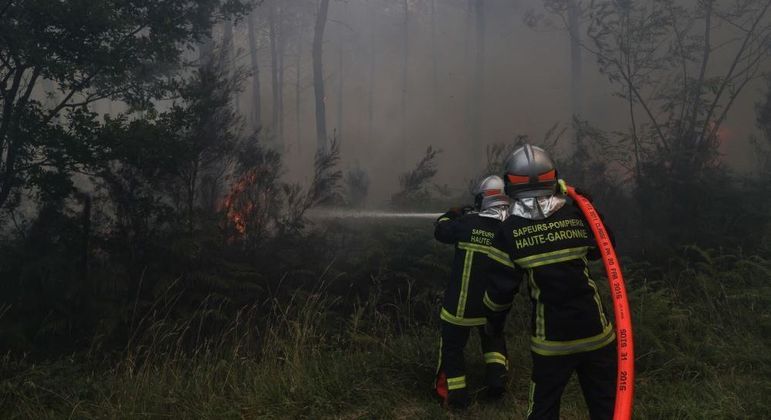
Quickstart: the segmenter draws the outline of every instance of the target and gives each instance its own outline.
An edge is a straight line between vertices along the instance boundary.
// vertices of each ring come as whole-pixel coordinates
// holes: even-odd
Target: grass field
[[[449,412],[441,408],[431,389],[437,354],[436,298],[442,287],[428,287],[420,279],[443,277],[448,250],[418,241],[410,249],[393,252],[374,275],[363,299],[337,293],[354,274],[341,269],[333,276],[324,270],[314,288],[271,300],[269,312],[262,310],[259,323],[249,322],[256,307],[246,307],[223,328],[190,346],[182,340],[197,328],[194,319],[173,321],[159,318],[122,352],[103,352],[98,349],[35,363],[22,355],[6,354],[0,363],[0,418],[332,418],[351,419],[390,418],[412,419],[423,418],[522,419],[526,410],[530,365],[528,345],[528,302],[521,292],[506,326],[511,364],[508,392],[501,401],[489,401],[484,398],[478,340],[474,335],[467,348],[468,374],[474,402],[466,412]],[[626,261],[625,270],[635,325],[637,367],[635,419],[768,419],[771,390],[771,281],[771,262],[765,258],[688,248],[664,267]],[[575,377],[563,396],[562,416],[565,420],[589,418]],[[364,246],[370,251],[351,257],[351,268],[378,253]],[[385,283],[402,281],[409,286],[390,290]],[[384,241],[375,235],[368,240]]]

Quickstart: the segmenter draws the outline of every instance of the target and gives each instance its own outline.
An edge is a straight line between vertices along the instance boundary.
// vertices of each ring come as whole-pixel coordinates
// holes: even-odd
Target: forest
[[[525,418],[528,409],[530,301],[524,288],[517,294],[505,328],[510,361],[506,395],[496,402],[485,399],[475,336],[466,348],[472,404],[465,412],[447,411],[434,394],[442,294],[449,278],[454,249],[433,239],[435,213],[474,202],[470,187],[483,175],[503,175],[503,161],[525,142],[544,148],[553,156],[561,178],[588,193],[615,234],[634,324],[636,377],[635,419],[767,418],[771,386],[771,0],[0,0],[0,418]],[[562,419],[590,418],[575,379],[562,397]],[[590,266],[606,304],[611,297],[601,262]]]

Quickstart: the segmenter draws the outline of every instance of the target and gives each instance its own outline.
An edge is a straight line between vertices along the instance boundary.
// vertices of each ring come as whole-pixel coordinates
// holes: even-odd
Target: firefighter
[[[485,274],[492,258],[505,269],[514,267],[506,256],[492,247],[492,242],[498,226],[508,215],[509,198],[504,193],[504,182],[499,176],[490,176],[483,179],[474,190],[475,204],[473,208],[455,208],[440,216],[435,224],[435,239],[455,246],[455,254],[449,281],[445,290],[442,308],[440,313],[441,337],[435,389],[445,405],[451,408],[465,408],[469,402],[464,365],[464,348],[472,329],[479,330],[486,369],[485,374],[488,394],[493,398],[503,395],[508,362],[503,334],[491,335],[483,333],[486,320],[482,300],[488,280]]]
[[[552,160],[543,149],[527,144],[512,153],[505,163],[505,192],[511,198],[510,217],[498,227],[493,247],[509,256],[519,274],[509,277],[493,276],[484,295],[484,302],[491,319],[491,329],[501,328],[500,317],[510,306],[521,279],[527,282],[531,301],[531,339],[532,373],[529,394],[528,419],[559,419],[561,394],[575,370],[592,419],[612,419],[615,400],[616,358],[615,333],[588,267],[588,261],[601,258],[588,223],[576,205],[569,202]]]

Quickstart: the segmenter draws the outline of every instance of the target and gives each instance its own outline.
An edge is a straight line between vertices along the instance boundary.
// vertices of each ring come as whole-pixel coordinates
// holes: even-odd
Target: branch
[[[20,99],[17,103],[17,111],[20,111],[21,107],[26,106],[30,96],[41,73],[41,69],[37,66],[33,68],[33,72],[27,82],[27,85],[23,94]]]
[[[79,102],[68,103],[63,107],[68,108],[75,108],[87,105],[100,100],[109,98],[119,93],[127,91],[124,89],[117,89],[106,93],[102,93],[98,94],[96,93],[88,95],[83,101]],[[173,98],[167,98],[170,99],[175,99]]]
[[[712,0],[708,0],[707,13],[705,18],[704,39],[703,53],[699,76],[695,89],[695,95],[693,99],[693,106],[690,123],[686,132],[693,133],[696,125],[703,84],[711,52],[711,45],[710,41],[712,8],[713,2]]]
[[[642,96],[639,91],[634,85],[631,74],[627,74],[624,70],[624,66],[618,58],[612,58],[606,55],[599,50],[595,50],[589,47],[585,43],[581,42],[578,44],[587,51],[602,60],[615,66],[623,80],[627,84],[632,95],[636,98],[643,108],[646,114],[653,125],[663,147],[668,150],[669,146],[660,125],[653,114],[648,105],[646,100]],[[590,36],[601,49],[601,42],[599,35]],[[622,54],[621,48],[619,46],[619,54]],[[629,24],[627,21],[627,28]],[[629,49],[628,55],[631,51]],[[620,58],[623,60],[623,56]]]
[[[690,28],[686,29],[686,31],[682,33],[678,30],[677,23],[677,19],[672,5],[669,5],[668,9],[671,17],[671,24],[679,50],[681,68],[682,70],[683,95],[678,122],[678,137],[682,136],[683,125],[683,121],[685,117],[687,98],[688,75],[687,70],[687,61],[685,55],[685,48],[683,42],[684,33],[687,33]]]
[[[726,105],[723,109],[720,116],[716,121],[709,133],[708,139],[715,135],[720,127],[727,116],[729,110],[737,97],[750,81],[755,80],[758,78],[757,74],[760,68],[761,67],[756,65],[754,71],[747,75],[744,79],[736,89],[732,91],[728,101]],[[760,60],[756,60],[755,64],[758,64]]]
[[[5,144],[6,135],[9,129],[14,102],[16,96],[18,92],[25,69],[19,71],[17,68],[17,71],[13,73],[14,77],[11,87],[9,90],[4,91],[4,101],[2,114],[2,118],[0,121],[0,145]]]
[[[707,114],[700,134],[699,141],[702,141],[708,129],[710,119],[714,113],[718,103],[736,68],[745,51],[752,36],[757,26],[764,17],[768,9],[771,4],[771,0],[766,2],[766,3],[761,13],[758,14],[756,18],[736,55],[728,72],[716,94]]]
[[[12,185],[11,178],[15,171],[14,166],[17,149],[16,138],[6,139],[12,125],[15,127],[19,124],[22,112],[21,108],[25,106],[32,92],[35,83],[40,74],[40,69],[35,67],[28,83],[22,95],[16,103],[16,115],[13,115],[14,101],[26,69],[17,72],[14,78],[12,89],[13,93],[10,99],[5,101],[3,113],[3,119],[0,123],[0,144],[7,145],[4,161],[2,179],[0,183],[0,206],[5,203],[12,189]]]
[[[9,59],[8,61],[0,55],[0,61],[2,61],[3,68],[9,70],[7,74],[0,81],[0,93],[5,97],[6,92],[7,92],[5,88],[10,77],[15,73],[14,71],[17,67],[12,66]]]
[[[642,179],[640,164],[639,142],[636,120],[634,110],[634,100],[632,95],[633,85],[630,78],[627,81],[629,92],[628,96],[630,120],[632,125],[632,138],[634,146],[635,168],[635,173],[637,177],[638,183]],[[631,61],[630,54],[628,54],[626,63],[627,65],[627,72],[631,72]]]
[[[96,68],[92,74],[78,82],[75,85],[59,104],[51,110],[43,121],[43,124],[46,124],[52,120],[63,109],[68,106],[68,103],[74,94],[85,88],[106,66],[105,65],[101,65]],[[116,46],[116,50],[122,47],[128,40],[132,38],[146,27],[145,25],[141,25],[131,32],[126,35]]]
[[[662,144],[666,150],[669,150],[669,145],[664,135],[660,125],[645,101],[642,97],[638,89],[634,85],[632,81],[619,67],[622,76],[626,80],[629,85],[630,89],[638,101],[645,111],[650,120],[653,125]],[[616,63],[618,67],[621,64]]]
[[[735,22],[729,18],[729,14],[725,13],[715,12],[715,16],[717,17],[741,32],[745,33],[749,33],[753,30],[751,28],[749,29]],[[747,13],[747,9],[740,9],[739,15]]]

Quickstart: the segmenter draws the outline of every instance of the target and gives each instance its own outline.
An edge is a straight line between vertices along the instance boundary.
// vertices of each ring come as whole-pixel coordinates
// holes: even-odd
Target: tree
[[[160,98],[171,91],[177,82],[170,72],[183,64],[183,51],[202,41],[215,21],[243,12],[245,4],[238,0],[161,0],[150,2],[131,0],[112,0],[96,2],[40,0],[24,2],[4,2],[0,12],[0,207],[7,205],[9,197],[24,188],[43,187],[41,179],[55,176],[68,183],[70,171],[77,169],[90,154],[89,145],[64,141],[82,119],[96,117],[87,113],[87,105],[104,98],[125,101],[136,109],[151,109],[153,99]],[[60,93],[56,103],[46,103],[36,98],[35,93],[46,80],[54,84]]]
[[[582,77],[581,31],[580,23],[580,5],[578,0],[568,0],[567,8],[568,24],[568,30],[570,37],[571,67],[571,110],[574,117],[579,117],[582,113],[583,100]]]
[[[368,88],[367,123],[367,142],[373,142],[374,133],[375,82],[376,58],[376,29],[374,24],[376,21],[376,11],[374,2],[369,2],[369,13],[370,21],[373,22],[370,28],[369,57],[368,82],[367,80]]]
[[[315,23],[312,57],[313,57],[313,73],[315,98],[316,116],[317,149],[319,154],[326,155],[328,150],[327,141],[326,115],[324,85],[323,62],[323,51],[322,47],[329,6],[329,0],[320,0]]]
[[[261,94],[260,75],[258,55],[257,36],[255,27],[256,11],[255,9],[247,18],[248,34],[251,70],[252,74],[252,99],[253,107],[252,116],[253,126],[259,130],[262,125],[262,109]]]
[[[271,2],[269,6],[268,18],[271,59],[272,102],[272,128],[275,134],[277,143],[280,149],[283,144],[283,117],[282,113],[283,91],[283,41],[284,35],[282,31],[283,26],[281,22],[283,12],[276,2]]]
[[[485,15],[484,0],[475,0],[474,5],[475,25],[476,39],[473,80],[473,85],[471,95],[471,100],[472,106],[469,144],[471,145],[471,155],[473,159],[474,171],[477,172],[481,164],[481,145],[483,141],[482,122],[483,114],[482,110],[484,95],[485,49],[486,23]]]
[[[431,0],[430,7],[430,38],[432,67],[431,71],[432,77],[432,94],[434,101],[438,100],[439,89],[438,82],[438,61],[437,54],[438,50],[436,42],[436,28],[437,24],[436,19],[436,0]]]
[[[640,2],[599,2],[589,12],[590,21],[588,31],[592,44],[583,46],[596,57],[601,70],[621,90],[617,93],[627,101],[638,177],[643,176],[639,169],[649,163],[651,156],[663,156],[660,162],[670,175],[684,175],[689,178],[714,162],[719,141],[718,133],[734,102],[750,81],[754,80],[766,73],[769,54],[768,41],[771,36],[771,22],[768,18],[771,0],[754,0],[723,6],[712,0],[700,2],[692,9],[687,9],[672,1]],[[724,68],[712,58],[718,48],[730,51],[729,65]],[[718,21],[726,24],[729,29],[718,32]],[[638,121],[638,110],[644,115],[643,121]]]
[[[762,131],[762,139],[755,139],[756,157],[761,175],[771,175],[771,77],[767,78],[766,91],[761,102],[756,104],[756,121],[757,127]],[[767,187],[767,182],[762,182],[766,188],[771,189]]]
[[[410,10],[408,0],[403,0],[403,34],[402,57],[402,65],[401,74],[402,78],[401,99],[401,120],[402,140],[405,141],[407,136],[407,122],[406,118],[407,112],[408,71],[409,67],[409,24]]]
[[[649,236],[649,232],[667,232],[671,243],[722,237],[720,229],[734,229],[725,219],[726,212],[715,212],[713,202],[730,202],[729,193],[736,190],[719,156],[720,130],[737,98],[751,82],[768,74],[771,51],[768,47],[771,37],[770,0],[751,0],[725,4],[710,0],[699,1],[689,9],[672,0],[635,2],[604,1],[594,3],[586,10],[588,42],[581,45],[596,58],[600,69],[617,89],[617,95],[626,101],[629,118],[629,129],[620,139],[633,151],[623,164],[629,168],[641,215],[640,235]],[[708,225],[717,227],[707,232],[696,227]],[[715,59],[717,50],[728,59]],[[653,241],[650,248],[666,249]]]
[[[302,129],[301,124],[302,102],[302,90],[301,83],[302,57],[304,36],[304,31],[305,25],[298,12],[296,25],[295,54],[295,117],[296,143],[298,152],[300,151],[302,143]]]

